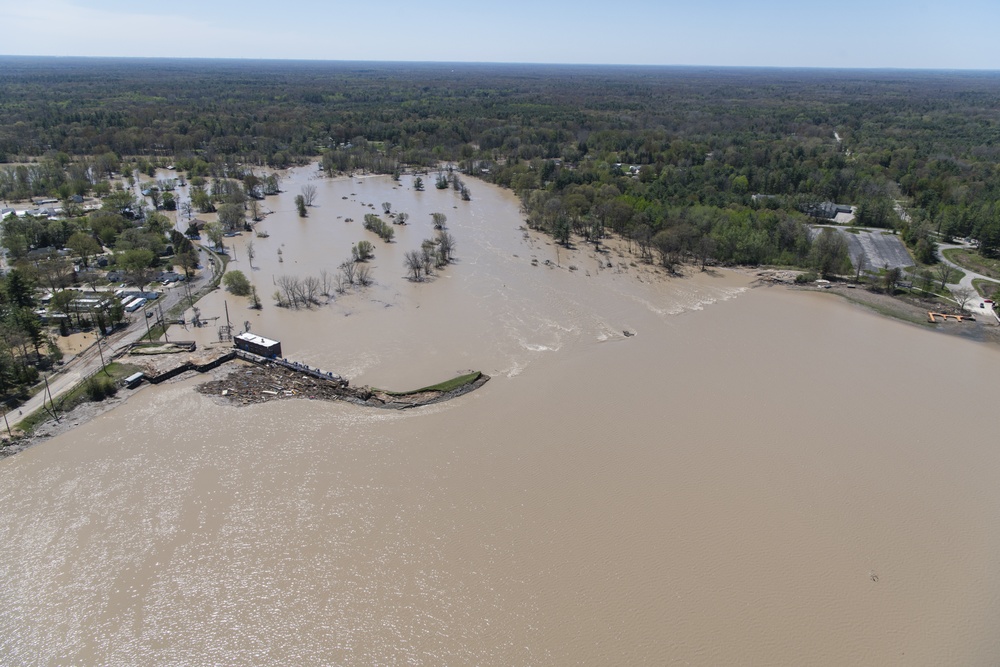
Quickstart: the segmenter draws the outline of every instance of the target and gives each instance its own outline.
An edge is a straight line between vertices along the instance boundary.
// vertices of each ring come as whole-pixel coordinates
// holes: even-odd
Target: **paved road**
[[[48,377],[49,392],[53,399],[57,399],[75,386],[86,377],[100,369],[102,365],[102,353],[105,362],[110,362],[111,358],[147,334],[147,324],[144,310],[131,314],[132,321],[129,326],[106,337],[70,359],[52,375]],[[157,319],[161,307],[165,313],[187,296],[187,290],[182,283],[178,283],[167,290],[150,308]],[[204,250],[199,249],[200,263],[204,268],[200,273],[189,285],[192,294],[215,278],[215,265]],[[49,404],[49,396],[43,388],[42,392],[34,396],[19,408],[20,414],[26,416],[43,407],[43,401]]]
[[[977,295],[965,305],[965,309],[976,316],[993,317],[1000,321],[1000,317],[992,307],[987,305],[985,301],[978,297],[978,293],[973,286],[973,280],[980,279],[1000,284],[1000,282],[994,279],[972,271],[956,264],[945,257],[943,250],[955,248],[972,249],[969,244],[938,244],[937,255],[941,262],[963,273],[963,278],[957,283],[946,285],[955,298],[956,302],[960,302],[964,297],[963,291],[968,290]]]

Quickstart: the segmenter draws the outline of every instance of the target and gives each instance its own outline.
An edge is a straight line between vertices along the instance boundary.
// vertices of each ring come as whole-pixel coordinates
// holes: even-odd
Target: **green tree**
[[[373,252],[374,248],[371,242],[365,240],[360,241],[352,247],[352,257],[355,262],[362,262],[366,261],[374,256]]]
[[[307,213],[306,204],[304,196],[300,194],[295,196],[295,203],[299,217],[306,217]]]
[[[850,271],[852,265],[850,259],[846,241],[840,233],[830,228],[824,228],[813,244],[809,262],[822,276],[831,276],[845,273]]]
[[[237,296],[250,296],[252,289],[252,285],[244,273],[238,270],[232,270],[227,272],[223,277],[223,282],[226,289],[233,294]]]
[[[233,232],[242,228],[245,222],[245,212],[244,207],[240,204],[226,203],[218,206],[218,218],[219,222],[227,232]]]
[[[151,279],[156,258],[155,254],[147,248],[134,248],[120,253],[116,259],[116,263],[126,274],[129,279],[141,288]]]
[[[91,235],[78,231],[73,234],[67,241],[67,245],[81,261],[84,267],[89,267],[90,258],[101,252],[102,248],[94,239]]]
[[[109,212],[125,217],[133,217],[136,211],[137,207],[134,197],[130,191],[122,190],[111,192],[106,196],[102,203],[102,209]]]
[[[30,309],[34,308],[35,303],[34,294],[34,280],[21,268],[15,267],[8,272],[5,282],[5,289],[7,297],[12,305],[16,308],[26,308]]]
[[[902,275],[902,270],[898,267],[894,267],[886,270],[883,276],[884,286],[887,292],[891,294],[895,291],[896,285],[899,281]]]
[[[217,249],[221,247],[224,235],[223,227],[217,222],[210,222],[205,225],[203,229],[209,241],[213,244],[213,248]]]
[[[552,222],[552,234],[554,239],[563,246],[569,246],[571,235],[571,225],[569,219],[564,216],[560,216]]]

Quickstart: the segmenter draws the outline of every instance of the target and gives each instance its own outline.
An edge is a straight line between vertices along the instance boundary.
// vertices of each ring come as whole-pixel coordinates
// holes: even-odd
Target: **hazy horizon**
[[[278,63],[373,65],[466,66],[491,66],[538,67],[596,69],[602,68],[615,69],[638,69],[745,70],[752,71],[767,70],[849,72],[935,72],[1000,73],[1000,68],[872,67],[777,65],[730,65],[611,63],[594,62],[590,63],[550,62],[395,60],[256,57],[150,56],[105,56],[32,54],[28,55],[0,53],[0,60],[7,59],[67,61],[71,60],[92,61],[150,61],[165,62],[172,61],[193,62],[252,63],[257,62]]]
[[[537,3],[513,0],[501,8],[477,5],[443,9],[394,0],[374,4],[293,2],[283,4],[280,11],[262,0],[222,0],[212,4],[178,0],[168,6],[138,7],[124,0],[55,0],[29,5],[12,0],[0,0],[6,31],[2,49],[10,56],[165,58],[387,62],[854,69],[957,70],[991,71],[1000,69],[1000,50],[994,49],[991,29],[1000,17],[1000,7],[983,0],[958,0],[948,5],[916,5],[898,0],[845,0],[834,6],[806,6],[786,0],[766,0],[752,5],[731,0],[708,0],[702,3],[639,0],[617,9],[590,0]]]

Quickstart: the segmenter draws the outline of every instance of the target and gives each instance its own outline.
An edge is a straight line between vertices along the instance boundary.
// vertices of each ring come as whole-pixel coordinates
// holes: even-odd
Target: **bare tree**
[[[864,271],[866,263],[866,255],[862,252],[858,257],[856,270],[855,283],[859,283],[860,278],[860,274]]]
[[[334,284],[333,278],[327,270],[323,269],[320,273],[320,293],[324,296],[330,297]]]
[[[389,202],[383,202],[381,205],[385,215],[389,215],[391,211],[392,204]]]
[[[396,220],[397,224],[404,225],[406,224],[409,217],[408,213],[404,212],[397,213]]]
[[[43,259],[36,262],[35,267],[39,276],[53,292],[68,285],[71,281],[73,270],[72,264],[65,258],[53,252]]]
[[[355,282],[357,270],[357,263],[352,260],[347,260],[339,266],[348,285],[353,285]]]
[[[946,284],[951,280],[955,271],[952,267],[943,262],[941,262],[936,269],[936,274],[940,282],[940,288],[944,289]]]
[[[339,294],[344,294],[350,284],[347,280],[343,273],[339,272],[335,274],[334,279],[335,291]]]
[[[447,264],[451,262],[453,257],[456,244],[453,236],[447,232],[442,230],[438,233],[437,238],[438,251],[443,263]]]
[[[357,276],[357,281],[360,286],[367,287],[374,283],[371,273],[371,267],[363,265],[358,267]]]
[[[437,262],[438,256],[435,244],[433,242],[422,244],[422,249],[421,256],[424,272],[426,275],[430,275],[432,270],[437,265],[441,265]]]
[[[317,193],[317,189],[315,185],[307,184],[302,187],[301,192],[304,202],[306,206],[313,206]]]
[[[973,299],[978,297],[978,293],[968,287],[962,286],[952,292],[954,298],[960,311],[964,311],[969,304]]]
[[[283,275],[277,278],[277,284],[281,297],[278,304],[296,308],[298,307],[298,289],[296,284],[297,280],[293,277],[287,275]]]
[[[252,221],[256,222],[262,220],[262,210],[259,201],[256,199],[250,199],[248,203],[248,209],[250,213]]]
[[[406,252],[404,256],[404,265],[410,274],[411,281],[420,281],[424,265],[422,254],[416,250]]]
[[[318,304],[319,302],[318,296],[321,294],[321,284],[319,278],[313,276],[309,276],[303,281],[304,289],[304,294],[307,301],[312,304]]]
[[[253,267],[253,261],[255,257],[255,249],[253,240],[252,239],[247,242],[246,247],[246,252],[251,270]]]
[[[447,220],[446,216],[442,213],[432,213],[431,215],[433,223],[435,229],[444,229]]]

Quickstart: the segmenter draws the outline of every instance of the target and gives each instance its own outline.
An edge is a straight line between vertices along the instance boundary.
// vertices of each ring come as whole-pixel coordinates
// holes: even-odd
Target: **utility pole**
[[[110,375],[109,374],[106,369],[105,360],[103,356],[103,349],[102,351],[100,336],[98,335],[96,342],[102,364],[102,369],[106,375]]]
[[[157,299],[157,304],[159,311],[160,318],[160,322],[163,327],[164,331],[163,333],[165,342],[169,342],[167,331],[167,324],[164,319],[162,308],[162,301]]]
[[[149,341],[152,342],[153,338],[152,340],[151,330],[149,322],[149,317],[145,317],[147,312],[145,308],[142,312],[144,313],[144,319],[146,320],[147,328],[147,334],[149,338]]]
[[[45,384],[46,392],[49,398],[50,406],[51,406],[50,411],[53,417],[57,419],[55,411],[55,407],[54,403],[46,376],[42,376]],[[45,405],[43,396],[43,407]]]

